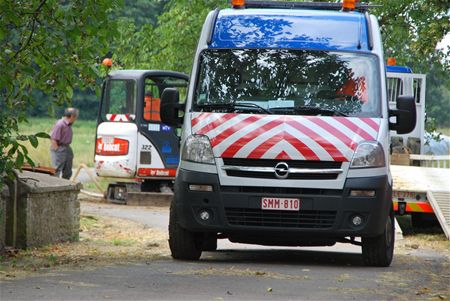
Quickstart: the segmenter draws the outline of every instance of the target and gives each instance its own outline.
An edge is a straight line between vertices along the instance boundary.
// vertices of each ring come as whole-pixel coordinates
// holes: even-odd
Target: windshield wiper
[[[310,106],[296,106],[294,107],[278,107],[270,109],[272,110],[292,110],[296,112],[298,112],[315,115],[324,114],[328,114],[325,116],[344,116],[344,117],[348,116],[348,115],[340,111]]]
[[[197,109],[198,108],[205,109],[211,108],[209,109],[224,109],[231,110],[239,108],[239,107],[244,108],[253,108],[263,112],[267,114],[271,114],[273,113],[264,108],[256,104],[252,103],[220,103],[218,104],[196,104]]]

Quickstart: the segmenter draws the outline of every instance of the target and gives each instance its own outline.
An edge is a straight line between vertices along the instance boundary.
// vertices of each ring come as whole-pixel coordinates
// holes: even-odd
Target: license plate
[[[299,211],[300,207],[300,201],[299,199],[291,198],[279,198],[263,197],[261,201],[261,209],[266,210],[280,210],[295,211]]]

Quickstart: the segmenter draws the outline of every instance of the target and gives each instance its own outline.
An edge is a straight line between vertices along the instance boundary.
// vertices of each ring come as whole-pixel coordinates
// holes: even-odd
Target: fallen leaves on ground
[[[124,263],[155,258],[161,258],[169,256],[169,251],[167,243],[167,234],[162,231],[145,227],[141,224],[125,219],[88,215],[82,215],[80,222],[80,238],[78,242],[62,243],[24,250],[8,249],[0,258],[0,281],[24,276],[50,268],[59,266],[72,267],[92,266],[109,264]]]

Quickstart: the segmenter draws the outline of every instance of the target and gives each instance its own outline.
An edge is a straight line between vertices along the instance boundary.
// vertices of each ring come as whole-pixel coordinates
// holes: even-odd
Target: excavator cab
[[[180,102],[184,104],[189,79],[187,75],[178,72],[145,70],[121,70],[111,72],[104,81],[97,123],[95,155],[94,163],[97,175],[104,177],[112,177],[126,180],[125,182],[113,183],[108,189],[108,199],[113,202],[125,203],[127,194],[130,189],[146,191],[170,191],[179,161],[179,137],[180,129],[163,124],[160,117],[160,98],[164,90],[168,88],[176,88],[180,94]]]

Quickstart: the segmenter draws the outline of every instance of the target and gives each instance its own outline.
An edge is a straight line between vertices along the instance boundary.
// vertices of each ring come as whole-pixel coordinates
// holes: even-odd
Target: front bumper
[[[180,169],[175,182],[175,193],[174,204],[182,227],[195,232],[213,232],[222,233],[233,241],[269,244],[295,244],[297,240],[320,239],[334,241],[350,236],[373,236],[381,234],[384,230],[386,219],[392,206],[392,189],[386,176],[347,179],[343,190],[268,187],[226,186],[221,186],[217,175]],[[300,198],[300,211],[277,211],[261,209],[261,197]],[[353,190],[375,190],[375,197],[352,197],[349,192]],[[189,191],[189,185],[212,185],[213,192]],[[354,226],[351,222],[352,217],[357,214],[364,220],[360,226]],[[201,220],[200,212],[207,210],[211,217],[206,221]]]

